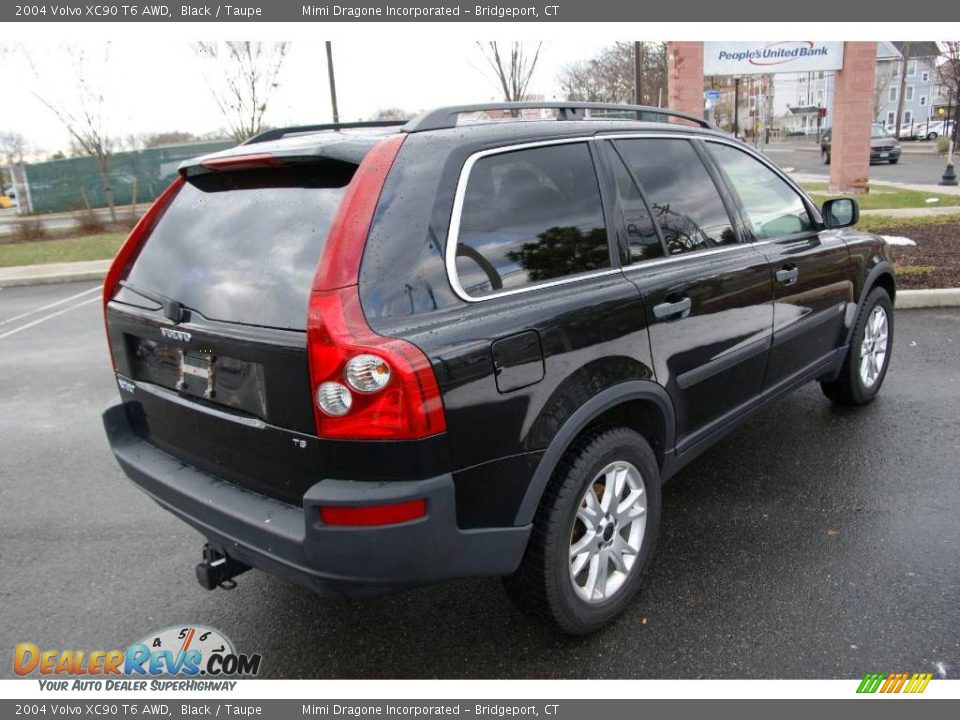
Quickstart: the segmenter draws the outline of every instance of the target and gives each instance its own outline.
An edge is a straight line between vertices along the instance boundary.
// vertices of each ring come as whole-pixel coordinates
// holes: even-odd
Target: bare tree
[[[476,44],[496,78],[500,90],[506,102],[521,101],[527,97],[529,85],[536,67],[542,43],[527,43],[516,41],[510,43],[504,48],[496,41],[478,42]]]
[[[53,113],[69,134],[72,145],[78,153],[90,156],[95,159],[112,222],[117,221],[110,178],[110,157],[114,142],[108,128],[104,114],[105,93],[102,86],[105,76],[104,68],[109,65],[110,43],[102,45],[102,52],[91,53],[86,46],[64,45],[62,50],[66,56],[65,68],[58,63],[58,72],[69,72],[73,74],[73,91],[69,97],[58,97],[46,92],[41,88],[49,87],[33,57],[21,46],[21,50],[36,79],[32,91],[34,96]]]
[[[374,120],[398,121],[412,118],[414,114],[409,112],[402,108],[398,107],[390,107],[377,110],[374,116]]]
[[[277,42],[227,41],[223,42],[198,42],[193,45],[195,51],[207,66],[207,83],[226,123],[228,132],[236,141],[241,142],[259,133],[264,127],[263,119],[271,96],[279,84],[279,78],[290,46],[290,42]]]
[[[664,43],[644,43],[643,51],[639,56],[642,79],[642,97],[636,98],[636,75],[637,57],[634,43],[620,41],[604,47],[596,56],[566,66],[561,72],[558,81],[567,99],[592,102],[632,103],[657,105],[662,91],[666,86],[666,48]]]
[[[22,164],[28,148],[26,139],[20,133],[11,131],[0,132],[0,167],[7,172],[9,184],[15,193],[19,204],[19,211],[21,215],[26,209],[26,205],[20,184],[18,182],[18,167],[22,175]],[[0,187],[0,193],[7,188]]]
[[[896,65],[900,61],[896,61],[886,62],[877,64],[873,99],[873,111],[874,119],[878,119],[881,108],[886,104],[885,100],[887,96],[891,82],[894,76],[894,72]]]
[[[955,107],[960,100],[957,96],[958,84],[960,80],[960,41],[942,41],[940,45],[942,50],[941,61],[937,68],[937,80],[944,88],[947,107]]]

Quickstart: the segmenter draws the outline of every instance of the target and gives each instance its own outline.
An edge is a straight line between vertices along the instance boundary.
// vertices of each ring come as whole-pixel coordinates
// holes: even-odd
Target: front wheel
[[[824,394],[833,401],[845,405],[863,405],[873,400],[882,386],[889,363],[893,340],[893,307],[890,297],[883,288],[877,287],[870,292],[855,324],[850,345],[840,373],[834,381],[820,383]]]
[[[926,137],[927,141],[932,141],[937,139],[938,135],[936,132],[930,132]]]
[[[889,159],[889,164],[894,165],[898,163],[899,162],[899,158]]]
[[[652,450],[643,436],[626,427],[604,427],[589,432],[574,443],[557,468],[541,500],[527,550],[518,571],[503,580],[509,597],[523,610],[542,617],[569,634],[582,635],[599,629],[622,613],[639,588],[640,579],[653,554],[659,523],[661,504],[659,468]]]

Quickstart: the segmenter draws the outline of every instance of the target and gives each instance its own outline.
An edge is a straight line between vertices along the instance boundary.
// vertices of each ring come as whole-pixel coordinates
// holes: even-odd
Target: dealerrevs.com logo
[[[140,690],[153,689],[203,690],[232,689],[235,683],[220,678],[253,677],[259,673],[262,655],[237,653],[231,641],[222,633],[215,629],[198,625],[173,626],[152,634],[122,650],[68,650],[42,649],[33,643],[17,644],[14,654],[14,672],[19,676],[40,675],[43,689],[58,690],[76,689],[103,690]],[[190,682],[160,681],[161,677],[181,678]]]

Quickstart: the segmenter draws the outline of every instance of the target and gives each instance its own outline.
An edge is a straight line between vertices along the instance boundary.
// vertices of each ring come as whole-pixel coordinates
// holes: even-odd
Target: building
[[[878,59],[877,72],[877,103],[876,120],[890,129],[895,128],[901,88],[904,92],[901,128],[913,128],[938,118],[934,113],[934,105],[938,95],[938,85],[936,68],[940,50],[936,42],[891,42],[897,52],[897,58]]]
[[[877,63],[875,97],[875,120],[891,129],[895,127],[901,89],[904,95],[901,128],[920,128],[929,120],[937,120],[937,109],[947,102],[949,92],[938,84],[936,69],[940,50],[936,42],[909,42],[887,42],[877,42]],[[816,134],[818,127],[817,122],[818,108],[825,108],[825,115],[819,127],[826,128],[831,126],[835,76],[834,72],[817,72],[782,74],[774,76],[774,93],[773,110],[776,126],[786,134]]]

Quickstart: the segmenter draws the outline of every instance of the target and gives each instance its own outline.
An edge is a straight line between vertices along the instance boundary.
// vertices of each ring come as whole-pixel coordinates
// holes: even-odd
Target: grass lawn
[[[899,188],[894,186],[873,184],[868,194],[855,196],[862,210],[872,210],[904,208],[960,207],[960,195],[937,194]],[[837,196],[829,193],[827,183],[804,183],[800,185],[816,201],[821,203],[828,198]],[[937,202],[927,202],[934,198]]]
[[[887,230],[892,227],[907,230],[911,228],[919,228],[943,225],[956,225],[960,219],[960,206],[956,214],[938,215],[915,217],[895,217],[880,215],[871,215],[861,216],[855,227],[857,229],[872,232],[882,229]]]
[[[112,258],[126,237],[126,233],[107,233],[80,237],[20,243],[10,243],[0,244],[0,267],[104,259]]]

